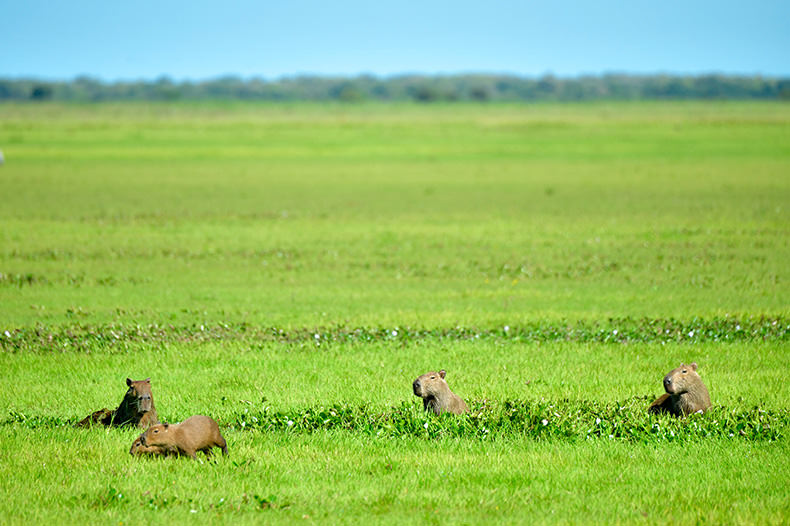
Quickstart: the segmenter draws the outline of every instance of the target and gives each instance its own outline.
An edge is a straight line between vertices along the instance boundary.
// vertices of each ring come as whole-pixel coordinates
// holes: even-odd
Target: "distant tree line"
[[[165,76],[155,80],[105,82],[85,76],[66,81],[44,81],[33,79],[0,79],[0,101],[46,100],[87,102],[137,100],[201,100],[212,99],[278,101],[413,101],[422,102],[451,101],[560,101],[663,99],[790,99],[790,78],[769,78],[758,76],[701,75],[697,76],[612,74],[566,78],[547,75],[535,78],[508,75],[470,74],[438,76],[408,75],[386,77],[362,76],[348,77],[301,76],[270,80],[229,76],[207,80],[175,82]]]

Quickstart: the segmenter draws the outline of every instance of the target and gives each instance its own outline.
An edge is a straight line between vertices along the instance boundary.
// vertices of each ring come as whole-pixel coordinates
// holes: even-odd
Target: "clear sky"
[[[105,80],[155,78],[165,74],[177,80],[211,78],[228,74],[269,79],[300,74],[351,75],[366,73],[383,76],[405,73],[507,73],[536,76],[550,72],[561,77],[612,72],[641,73],[718,73],[790,76],[790,0],[767,1],[755,0],[605,0],[485,1],[287,0],[267,1],[139,0],[128,2],[85,0],[0,0],[0,77],[30,76],[47,79],[69,79],[82,73]]]

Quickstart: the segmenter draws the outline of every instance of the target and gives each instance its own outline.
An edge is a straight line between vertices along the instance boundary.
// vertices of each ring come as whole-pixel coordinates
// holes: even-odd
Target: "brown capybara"
[[[666,412],[676,416],[684,416],[698,412],[705,412],[711,407],[711,403],[708,391],[697,371],[698,366],[695,362],[687,365],[682,363],[678,368],[672,370],[664,377],[663,384],[666,392],[650,405],[648,412],[653,413],[662,413]]]
[[[142,440],[141,436],[136,438],[131,447],[129,453],[133,456],[167,456],[168,452],[161,448],[154,446],[146,446],[142,444]]]
[[[113,412],[105,408],[93,413],[79,422],[78,427],[88,426],[94,424],[101,424],[107,426],[136,426],[144,429],[159,422],[152,394],[150,378],[139,381],[134,381],[127,377],[126,381],[128,389],[120,405]]]
[[[220,432],[217,422],[209,417],[201,415],[195,415],[177,424],[156,424],[145,431],[140,437],[142,445],[146,447],[157,447],[169,454],[189,456],[196,460],[196,451],[203,451],[207,458],[211,457],[213,447],[220,447],[225,456],[228,452],[226,441]]]
[[[438,372],[428,372],[418,377],[413,383],[413,391],[416,396],[422,397],[425,411],[431,410],[438,415],[443,412],[449,412],[455,414],[460,414],[468,412],[468,408],[464,400],[452,392],[445,380],[446,373],[445,369]]]

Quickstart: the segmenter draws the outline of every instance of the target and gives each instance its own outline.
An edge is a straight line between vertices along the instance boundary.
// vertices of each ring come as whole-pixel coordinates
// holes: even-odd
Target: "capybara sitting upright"
[[[224,455],[228,453],[226,441],[219,431],[219,427],[216,421],[209,417],[201,415],[195,415],[177,424],[156,424],[144,432],[140,438],[143,447],[158,447],[167,454],[185,455],[196,459],[196,451],[203,451],[207,457],[211,457],[213,447],[220,447]]]
[[[86,426],[97,423],[108,426],[136,426],[144,429],[159,422],[152,394],[150,378],[140,381],[134,381],[127,377],[126,381],[128,389],[121,403],[116,409],[111,411],[105,408],[95,412],[79,422],[76,426]]]
[[[422,397],[425,411],[431,410],[437,415],[445,411],[456,414],[460,414],[468,412],[468,408],[464,400],[452,392],[445,380],[446,373],[445,369],[438,372],[432,372],[426,373],[418,377],[413,383],[413,390],[415,395]]]
[[[695,362],[687,365],[683,364],[668,373],[664,378],[663,383],[666,393],[653,402],[647,411],[651,413],[660,413],[667,412],[676,416],[684,416],[698,412],[704,412],[711,407],[711,403],[708,391],[697,371],[698,366]]]

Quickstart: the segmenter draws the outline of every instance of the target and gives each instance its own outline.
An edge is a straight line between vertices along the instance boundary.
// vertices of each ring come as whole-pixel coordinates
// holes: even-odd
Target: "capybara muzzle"
[[[672,377],[668,375],[664,377],[663,383],[665,390],[668,394],[674,394],[675,388],[672,382]]]
[[[142,395],[138,400],[138,406],[139,412],[146,412],[151,411],[152,403],[152,397],[149,395]]]

